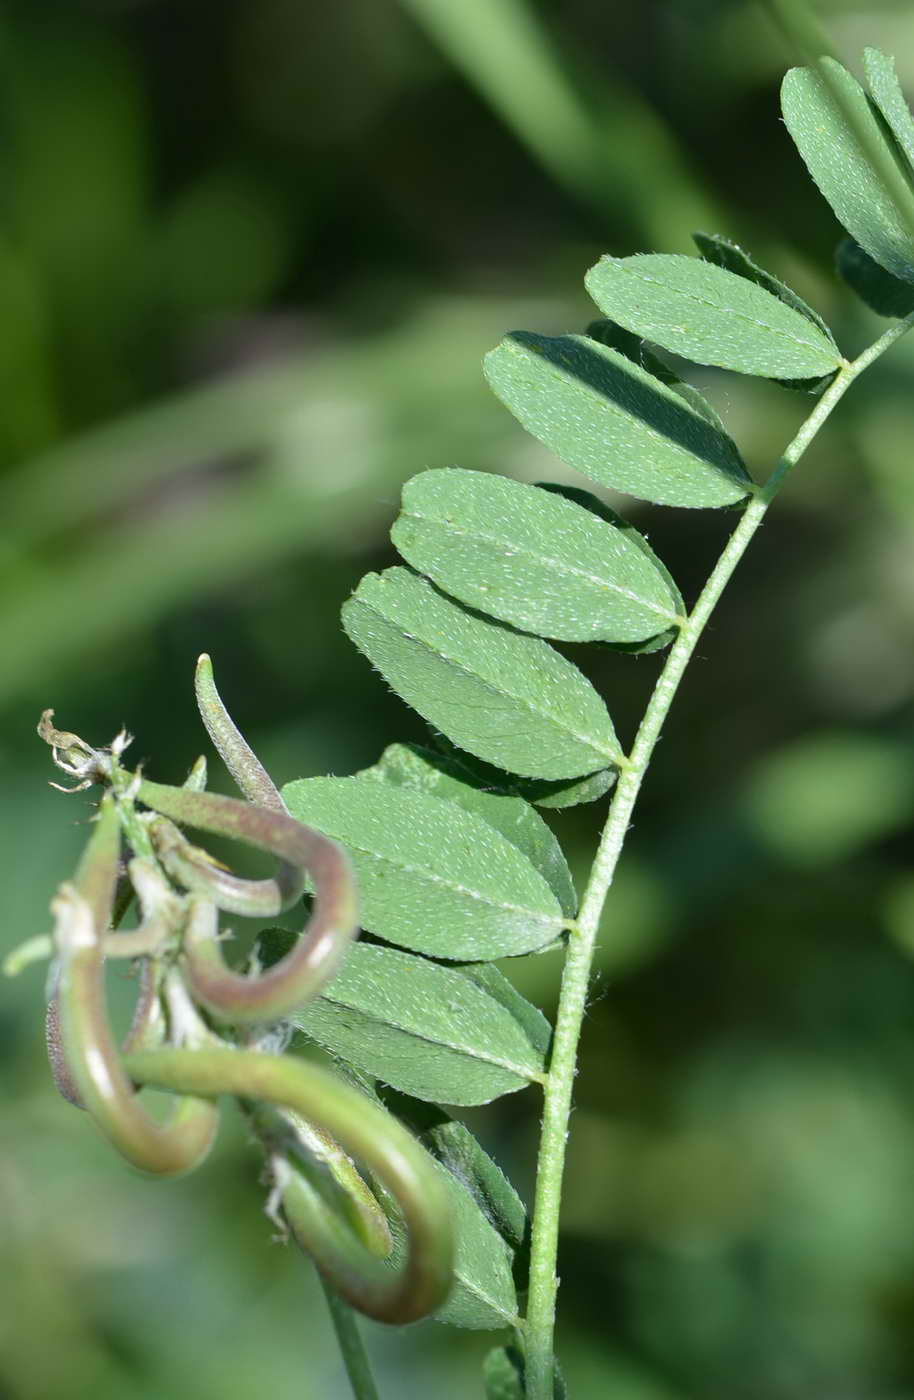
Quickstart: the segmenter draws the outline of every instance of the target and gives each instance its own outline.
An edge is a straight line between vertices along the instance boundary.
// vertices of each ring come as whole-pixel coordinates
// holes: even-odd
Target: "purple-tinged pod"
[[[279,1020],[318,995],[335,974],[359,929],[355,881],[347,855],[335,842],[284,813],[229,797],[165,786],[140,779],[136,797],[153,810],[184,825],[239,840],[282,859],[309,876],[315,892],[315,908],[298,941],[284,958],[258,976],[245,976],[231,970],[224,962],[212,915],[203,913],[212,896],[194,902],[184,942],[188,983],[195,999],[219,1018],[230,1023],[245,1024]]]
[[[211,899],[221,910],[249,917],[272,918],[296,903],[304,893],[305,881],[303,870],[286,862],[281,862],[275,878],[256,880],[239,877],[219,864],[204,850],[192,844],[168,818],[156,817],[149,824],[148,830],[159,860],[171,878],[189,892]]]
[[[201,1163],[212,1145],[218,1122],[218,1108],[203,1097],[184,1097],[166,1123],[160,1123],[145,1110],[123,1068],[108,1019],[104,988],[104,934],[108,926],[116,879],[120,839],[118,812],[112,797],[102,799],[98,821],[72,884],[62,885],[51,906],[56,919],[55,942],[58,959],[57,1003],[61,1050],[78,1097],[110,1142],[137,1168],[155,1174],[184,1174]]]
[[[130,1055],[124,1063],[135,1081],[185,1094],[213,1095],[225,1093],[292,1111],[334,1138],[344,1150],[368,1169],[390,1195],[406,1229],[405,1247],[394,1263],[379,1260],[360,1244],[343,1218],[330,1218],[325,1199],[290,1165],[285,1154],[269,1150],[275,1183],[286,1219],[297,1240],[310,1252],[325,1278],[355,1309],[386,1323],[405,1324],[430,1314],[446,1300],[453,1278],[454,1241],[449,1200],[437,1168],[420,1144],[388,1113],[327,1070],[301,1060],[249,1050],[207,1047],[195,1050],[166,1049]]]

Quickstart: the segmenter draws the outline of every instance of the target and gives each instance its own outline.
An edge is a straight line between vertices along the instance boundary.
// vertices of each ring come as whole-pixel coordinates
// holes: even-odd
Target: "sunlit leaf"
[[[901,181],[896,152],[859,84],[838,62],[823,57],[828,84],[820,73],[804,67],[788,71],[782,86],[782,109],[787,127],[814,180],[842,226],[878,264],[904,281],[914,281],[914,234],[897,199],[892,174]],[[839,106],[834,93],[840,93],[844,108]]]
[[[781,280],[758,265],[738,244],[723,236],[695,232],[692,237],[703,259],[755,283],[804,316],[817,327],[833,345],[834,338],[822,317],[797,293]]]
[[[651,558],[614,525],[606,523],[571,500],[504,477],[457,469],[425,471],[404,485],[402,511],[392,530],[392,540],[407,561],[460,601],[523,630],[559,640],[638,642],[656,635],[676,622],[677,599]]]
[[[866,83],[872,98],[892,132],[910,167],[914,170],[914,118],[906,101],[895,70],[895,60],[874,48],[865,48],[863,54]]]
[[[395,744],[389,746],[375,765],[359,775],[426,793],[474,812],[520,850],[543,877],[556,896],[563,912],[570,917],[576,912],[577,898],[568,866],[555,835],[531,805],[519,796],[487,790],[468,781],[468,774],[445,756],[413,745]]]
[[[341,969],[322,996],[302,1007],[291,1019],[310,1038],[357,1069],[419,1099],[459,1105],[481,1104],[523,1088],[543,1075],[544,1055],[512,1012],[478,982],[462,972],[398,950],[362,942],[354,945]]]
[[[800,312],[834,344],[834,338],[821,316],[797,293],[785,283],[761,267],[736,243],[720,235],[693,233],[693,240],[705,260],[741,276],[762,287],[787,305]],[[818,392],[830,382],[832,374],[808,378],[780,378],[775,381],[785,387],[805,392]]]
[[[489,384],[523,426],[568,464],[601,484],[659,504],[696,507],[716,507],[734,504],[753,490],[734,443],[682,400],[674,390],[651,375],[624,355],[584,336],[545,337],[516,331],[487,356],[484,363]]]
[[[590,492],[581,488],[555,483],[540,482],[540,488],[561,495],[610,524],[623,533],[628,541],[646,556],[665,581],[677,614],[684,617],[686,611],[685,604],[675,581],[664,564],[651,548],[646,538],[608,505]],[[675,639],[679,629],[677,624],[641,642],[629,643],[607,642],[610,648],[632,654],[644,654],[663,649]]]
[[[680,378],[673,368],[650,349],[643,338],[606,319],[598,319],[589,324],[585,332],[588,337],[620,352],[670,388],[701,416],[722,434],[726,435],[726,427],[716,409],[698,389]]]
[[[828,374],[837,368],[841,359],[830,338],[803,315],[758,284],[703,259],[679,255],[643,254],[623,259],[604,257],[587,273],[586,288],[605,315],[668,350],[700,363],[771,378],[806,378]]]
[[[349,636],[407,703],[458,746],[512,773],[547,779],[580,777],[618,761],[621,751],[609,715],[595,689],[573,665],[541,639],[520,634],[468,612],[406,569],[395,568],[366,576],[343,609],[343,624]]]
[[[488,959],[527,952],[551,942],[562,929],[564,915],[554,892],[520,849],[474,812],[427,794],[358,776],[346,778],[313,778],[291,782],[282,791],[291,815],[339,841],[350,853],[356,870],[363,927],[393,942],[434,956],[458,960]]]

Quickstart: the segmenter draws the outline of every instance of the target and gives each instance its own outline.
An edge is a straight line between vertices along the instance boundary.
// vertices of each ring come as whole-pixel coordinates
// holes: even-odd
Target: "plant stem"
[[[319,1274],[352,1392],[355,1400],[379,1400],[379,1394],[372,1375],[369,1359],[352,1309]]]
[[[680,682],[710,616],[784,480],[857,376],[914,324],[914,314],[896,324],[852,363],[845,363],[789,445],[764,486],[753,495],[669,653],[642,720],[627,765],[622,768],[575,926],[571,931],[562,980],[550,1068],[545,1089],[532,1233],[526,1337],[526,1392],[528,1400],[553,1400],[553,1337],[558,1280],[555,1271],[564,1162],[577,1053],[599,923],[637,799],[652,753]]]

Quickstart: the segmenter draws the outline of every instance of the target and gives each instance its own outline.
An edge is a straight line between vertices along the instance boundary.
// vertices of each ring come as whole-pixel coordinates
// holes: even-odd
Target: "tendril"
[[[54,937],[30,939],[6,961],[11,976],[51,947],[54,957],[47,1020],[48,1051],[55,1083],[67,1101],[87,1110],[109,1141],[134,1166],[159,1176],[187,1172],[203,1163],[217,1132],[220,1094],[236,1096],[265,1150],[272,1190],[267,1208],[313,1258],[325,1281],[353,1306],[380,1321],[403,1323],[421,1318],[444,1302],[452,1281],[454,1243],[448,1201],[438,1168],[417,1141],[384,1108],[330,1072],[282,1053],[290,1035],[281,1018],[319,994],[336,972],[357,932],[356,892],[348,857],[334,842],[289,816],[281,795],[231,719],[217,691],[208,656],[198,662],[195,687],[203,723],[246,800],[206,792],[206,760],[198,759],[181,789],[157,784],[120,765],[130,738],[123,731],[108,748],[94,748],[72,733],[56,729],[47,710],[39,728],[58,766],[82,787],[101,782],[107,789],[74,880],[61,885],[52,903]],[[242,975],[225,965],[220,945],[219,910],[269,918],[294,905],[309,886],[315,894],[313,912],[289,953],[271,967]],[[131,1027],[119,1051],[111,1029],[105,999],[104,962],[109,957],[139,959],[139,993]],[[274,877],[244,880],[186,837],[177,824],[244,843],[277,858]],[[165,1122],[150,1117],[136,1090],[145,1084],[173,1091],[179,1099]],[[114,930],[134,896],[139,906],[139,925],[126,933]],[[121,868],[122,833],[132,857]],[[222,1027],[217,1035],[198,1007]]]
[[[452,1278],[453,1246],[449,1228],[441,1226],[449,1217],[448,1201],[440,1177],[425,1151],[395,1119],[337,1077],[315,1065],[287,1057],[231,1048],[209,1048],[197,1051],[166,1049],[130,1055],[125,1060],[127,1071],[136,1081],[185,1094],[215,1095],[225,1092],[292,1110],[327,1133],[369,1168],[393,1198],[408,1231],[404,1257],[393,1264],[376,1259],[326,1206],[323,1197],[292,1164],[281,1144],[267,1145],[270,1165],[286,1219],[295,1237],[313,1255],[322,1273],[352,1306],[381,1321],[403,1323],[425,1316],[444,1300]]]

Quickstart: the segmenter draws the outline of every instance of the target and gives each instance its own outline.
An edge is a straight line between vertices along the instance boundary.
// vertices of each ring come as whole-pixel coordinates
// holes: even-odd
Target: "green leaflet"
[[[609,715],[595,689],[573,665],[541,639],[523,635],[473,615],[403,567],[365,576],[351,599],[343,607],[343,625],[349,636],[407,703],[458,746],[499,767],[524,776],[548,779],[576,778],[618,762],[622,755]]]
[[[777,298],[803,315],[824,334],[834,346],[834,339],[823,319],[789,286],[754,262],[737,244],[722,236],[693,233],[693,240],[705,260],[730,271],[764,288]],[[830,382],[833,374],[804,379],[780,378],[775,381],[784,387],[803,392],[818,393]]]
[[[564,916],[554,892],[518,848],[475,813],[424,793],[357,776],[345,778],[315,778],[293,781],[282,790],[290,814],[340,842],[351,854],[358,882],[363,927],[395,943],[433,956],[458,960],[483,960],[528,952],[552,941],[563,928]]]
[[[599,318],[588,325],[585,335],[612,349],[617,350],[670,388],[701,416],[726,437],[726,427],[717,411],[701,392],[692,385],[682,380],[668,364],[650,350],[642,338],[609,320]]]
[[[866,48],[863,54],[866,83],[872,98],[892,132],[910,167],[914,170],[914,119],[906,101],[896,74],[894,59],[873,48]]]
[[[433,1316],[438,1321],[473,1330],[494,1330],[513,1325],[517,1320],[518,1307],[511,1266],[511,1255],[507,1245],[463,1184],[442,1165],[440,1169],[450,1197],[456,1248],[454,1286],[445,1304]]]
[[[611,790],[617,780],[617,769],[607,768],[577,781],[567,784],[558,784],[549,792],[541,790],[535,795],[531,794],[530,800],[543,809],[560,810],[570,807],[598,800]]]
[[[527,1215],[523,1202],[501,1169],[485,1151],[466,1126],[435,1105],[422,1103],[390,1091],[384,1094],[384,1104],[417,1132],[420,1141],[442,1165],[464,1185],[486,1217],[514,1252],[526,1245]]]
[[[659,504],[693,507],[730,506],[750,494],[753,488],[734,443],[697,413],[673,390],[619,352],[582,336],[546,337],[516,331],[485,357],[484,369],[491,388],[526,428],[568,464],[601,484]]]
[[[478,981],[460,971],[387,947],[358,942],[325,993],[296,1012],[292,1022],[325,1049],[361,1071],[419,1099],[461,1105],[481,1104],[525,1087],[544,1073],[544,1053],[512,1011]]]
[[[552,1036],[552,1027],[541,1011],[526,1000],[517,990],[512,982],[496,967],[489,963],[468,963],[461,966],[461,971],[479,985],[483,990],[503,1007],[523,1029],[530,1043],[545,1061],[551,1046]]]
[[[539,482],[540,488],[565,497],[623,532],[627,540],[641,551],[662,575],[673,599],[676,613],[681,616],[685,616],[686,610],[682,596],[672,576],[650,546],[646,538],[604,502],[590,492],[581,488],[554,483]],[[637,643],[606,643],[611,649],[634,654],[646,654],[662,649],[674,640],[678,631],[678,624],[648,639]]]
[[[521,851],[551,887],[565,916],[573,917],[577,908],[577,897],[567,863],[555,835],[531,805],[519,796],[483,790],[458,775],[460,766],[445,757],[414,745],[394,744],[386,748],[379,761],[357,776],[375,779],[429,794],[442,800],[452,802],[479,816]]]
[[[851,238],[844,238],[836,249],[836,265],[839,274],[851,289],[876,313],[884,317],[902,318],[914,312],[914,286],[893,276],[877,263]]]
[[[623,259],[604,256],[589,272],[585,280],[589,293],[605,315],[668,350],[700,363],[771,378],[807,378],[829,374],[841,364],[832,340],[802,314],[754,282],[707,261],[682,255],[643,254]]]
[[[821,331],[831,344],[835,344],[832,334],[822,317],[797,293],[779,279],[756,264],[740,246],[723,236],[695,232],[692,237],[703,259],[746,279],[765,289],[787,305],[799,312]]]
[[[631,643],[646,640],[676,624],[677,598],[651,558],[614,525],[608,524],[567,498],[507,478],[458,468],[422,472],[404,485],[402,511],[392,530],[391,538],[407,562],[461,602],[536,635],[570,641],[604,640]]]
[[[782,85],[782,109],[787,127],[813,179],[843,227],[878,264],[904,281],[914,281],[914,233],[908,226],[886,173],[894,170],[900,176],[896,151],[872,110],[866,95],[854,78],[833,59],[821,59],[854,120],[853,126],[820,74],[806,67],[789,70]],[[885,171],[877,167],[857,135],[857,128],[865,134],[867,147],[882,154]]]
[[[613,767],[600,770],[582,779],[550,781],[514,777],[461,751],[439,734],[435,742],[454,775],[476,787],[500,794],[519,796],[538,807],[549,809],[561,809],[597,800],[612,788],[617,778],[617,769]]]

